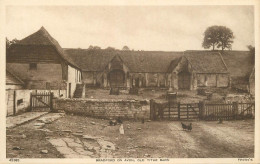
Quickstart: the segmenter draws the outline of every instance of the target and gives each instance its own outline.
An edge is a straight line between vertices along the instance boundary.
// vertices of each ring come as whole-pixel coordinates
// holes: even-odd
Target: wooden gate
[[[169,102],[171,101],[165,102],[156,102],[153,100],[151,100],[150,103],[150,118],[153,120],[161,119],[180,120],[195,120],[199,119],[199,105],[198,103],[190,104],[182,104],[178,102]]]
[[[178,107],[179,111],[179,120],[195,120],[199,119],[199,105],[198,103],[182,104],[179,103]]]
[[[48,110],[52,111],[53,109],[53,105],[52,101],[53,97],[53,93],[51,92],[46,92],[42,93],[31,93],[30,102],[30,107],[31,111],[50,111]]]

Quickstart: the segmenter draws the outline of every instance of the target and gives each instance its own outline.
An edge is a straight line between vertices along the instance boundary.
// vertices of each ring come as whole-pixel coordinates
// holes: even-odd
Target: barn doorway
[[[178,88],[180,89],[189,90],[190,88],[191,80],[190,76],[191,77],[190,73],[188,72],[180,72],[178,75]]]
[[[135,81],[135,87],[139,87],[139,78],[136,78]]]
[[[110,86],[113,87],[123,87],[124,85],[125,78],[123,77],[125,77],[125,73],[121,70],[114,70],[109,73],[109,78]]]

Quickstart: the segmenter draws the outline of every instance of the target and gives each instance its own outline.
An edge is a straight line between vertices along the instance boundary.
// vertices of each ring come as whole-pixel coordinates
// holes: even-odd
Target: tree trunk
[[[215,44],[213,44],[213,52],[215,48]]]

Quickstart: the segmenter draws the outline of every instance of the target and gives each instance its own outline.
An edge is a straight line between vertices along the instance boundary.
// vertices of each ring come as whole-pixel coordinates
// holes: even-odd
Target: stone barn
[[[170,65],[168,69],[168,80],[171,88],[176,89],[190,90],[194,90],[200,87],[228,87],[230,84],[230,76],[226,65],[220,53],[216,52],[204,51],[185,51],[183,56],[177,59],[172,60]]]
[[[41,29],[25,38],[16,43],[11,45],[7,52],[6,57],[6,69],[9,70],[24,82],[25,89],[36,89],[67,90],[67,96],[71,98],[76,88],[76,84],[81,82],[81,70],[65,53],[59,44],[47,31],[43,26]]]
[[[170,63],[173,59],[180,57],[184,53],[180,52],[139,51],[100,50],[74,49],[65,49],[65,52],[73,59],[75,63],[81,67],[83,77],[82,81],[87,85],[91,86],[108,87],[118,87],[122,88],[139,87],[168,87],[167,77],[168,75],[167,70]]]

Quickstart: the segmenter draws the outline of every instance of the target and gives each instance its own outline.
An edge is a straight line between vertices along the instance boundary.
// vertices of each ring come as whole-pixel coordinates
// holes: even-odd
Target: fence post
[[[202,119],[200,120],[204,119],[205,113],[205,101],[199,101],[199,119]]]
[[[32,93],[30,93],[30,111],[32,111]]]
[[[50,97],[50,111],[53,112],[53,92],[51,92]]]
[[[180,102],[178,102],[178,120],[180,120]]]
[[[169,114],[168,118],[170,119],[170,114],[171,102],[169,101],[168,100],[169,104],[169,112],[168,110]]]
[[[13,98],[13,115],[16,115],[16,91],[14,89]]]
[[[233,111],[232,114],[233,112],[233,119],[237,119],[238,109],[238,102],[234,102],[232,103],[233,109],[232,107]]]
[[[150,101],[150,119],[153,120],[154,120],[154,116],[153,118],[154,114],[154,104],[153,106],[154,100],[152,98]]]

